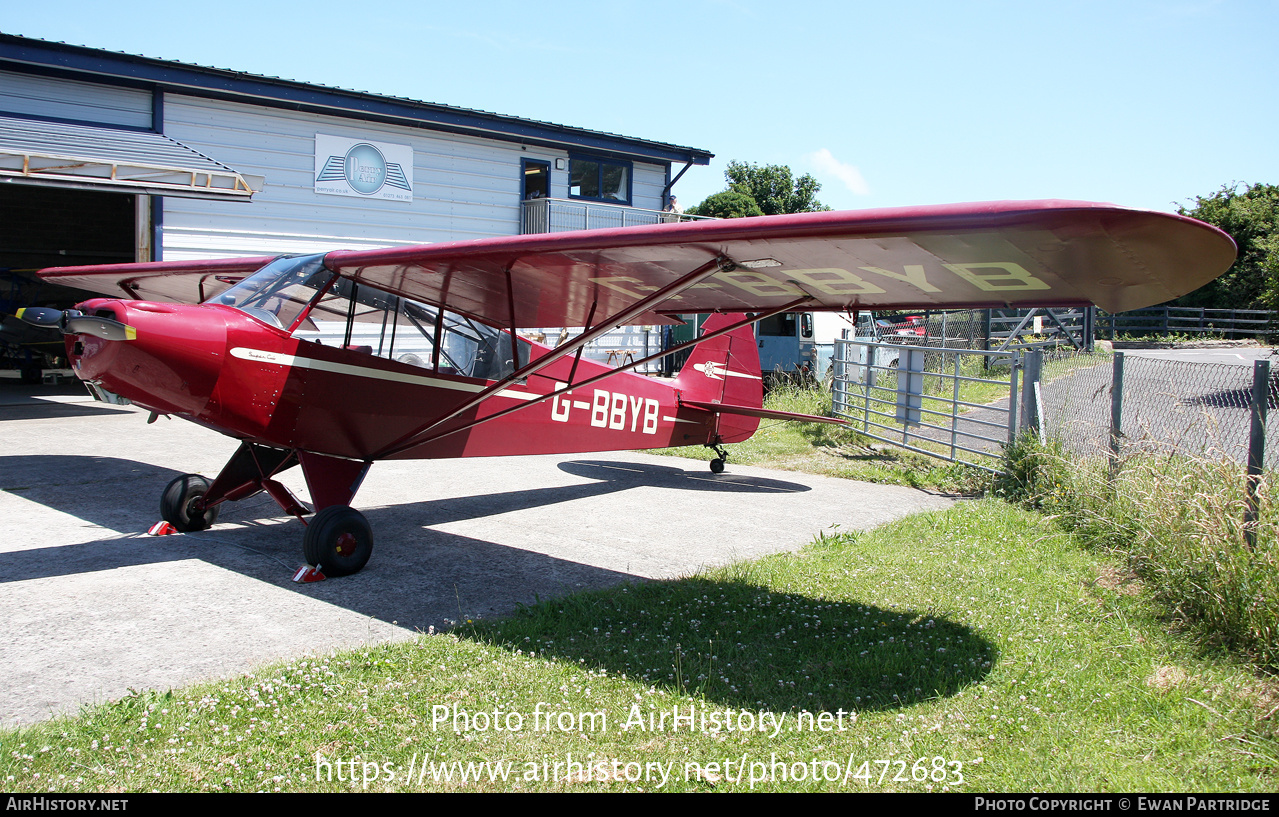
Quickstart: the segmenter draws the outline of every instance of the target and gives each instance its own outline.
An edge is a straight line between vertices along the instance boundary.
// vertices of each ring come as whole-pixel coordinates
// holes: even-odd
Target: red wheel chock
[[[292,579],[294,583],[310,583],[322,581],[327,578],[321,571],[319,567],[313,567],[309,565],[303,565],[297,570]]]

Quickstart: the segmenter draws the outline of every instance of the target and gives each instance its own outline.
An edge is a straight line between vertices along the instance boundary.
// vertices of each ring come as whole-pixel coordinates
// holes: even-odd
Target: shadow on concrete
[[[649,486],[689,490],[775,493],[807,491],[807,485],[742,475],[689,472],[677,467],[589,461],[561,463],[564,472],[594,480],[586,483],[426,501],[363,510],[375,534],[374,558],[358,575],[311,585],[292,584],[289,577],[302,562],[301,541],[303,528],[264,496],[222,506],[218,524],[212,531],[153,538],[141,533],[159,518],[159,495],[178,472],[144,463],[108,457],[60,455],[0,456],[0,489],[112,531],[134,531],[79,544],[29,548],[0,553],[0,584],[11,582],[194,559],[410,629],[442,628],[460,620],[507,613],[518,606],[576,591],[636,580],[637,576],[438,530],[436,526],[547,506]]]
[[[732,469],[720,474],[712,474],[708,468],[693,470],[655,464],[602,461],[572,461],[559,464],[559,469],[575,476],[613,483],[616,491],[639,486],[703,491],[732,492],[794,493],[810,491],[811,487],[798,483],[731,473]]]
[[[25,384],[10,378],[0,378],[0,422],[7,420],[23,420],[134,413],[129,407],[113,407],[92,401],[84,383],[74,378],[65,378],[57,384]]]
[[[93,403],[77,402],[65,403],[45,400],[33,397],[22,397],[0,404],[0,422],[7,420],[22,420],[113,415],[132,413],[116,408],[106,408]]]
[[[895,709],[921,701],[949,696],[985,678],[998,657],[995,645],[970,627],[939,616],[769,590],[745,577],[716,580],[702,577],[645,583],[603,593],[578,595],[537,605],[507,619],[461,627],[455,632],[478,641],[632,678],[703,698],[711,705],[753,711],[787,712],[792,728],[796,710],[838,713]],[[646,726],[650,712],[659,717],[663,706],[650,699],[638,704]],[[610,717],[627,717],[629,713],[609,713]]]

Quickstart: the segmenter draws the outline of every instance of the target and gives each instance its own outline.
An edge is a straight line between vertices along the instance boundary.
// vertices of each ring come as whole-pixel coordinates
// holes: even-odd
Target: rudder
[[[761,408],[763,392],[758,349],[752,327],[748,324],[718,337],[697,345],[676,378],[675,386],[683,398],[706,403],[721,403]],[[759,418],[739,415],[719,414],[716,432],[722,443],[745,441],[758,429]],[[713,314],[706,319],[702,328],[703,335],[744,319],[743,314]]]

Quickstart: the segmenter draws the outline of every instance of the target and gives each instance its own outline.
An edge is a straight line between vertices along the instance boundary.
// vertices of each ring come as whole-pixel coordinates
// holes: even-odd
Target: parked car
[[[924,336],[926,332],[926,327],[922,316],[906,316],[894,319],[880,318],[875,321],[880,336]]]

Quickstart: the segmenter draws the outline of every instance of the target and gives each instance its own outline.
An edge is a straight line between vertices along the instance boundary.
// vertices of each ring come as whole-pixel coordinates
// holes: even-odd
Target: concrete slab
[[[162,419],[148,426],[141,410],[95,405],[71,386],[24,387],[0,384],[0,612],[7,624],[0,651],[0,723],[10,727],[145,688],[165,689],[200,680],[237,674],[265,662],[364,643],[403,639],[459,619],[500,615],[541,598],[628,581],[686,575],[704,567],[800,547],[825,528],[866,529],[916,511],[948,507],[951,500],[920,491],[731,465],[725,474],[713,476],[702,462],[632,453],[377,463],[355,502],[374,526],[375,549],[368,567],[356,576],[308,585],[291,584],[292,571],[301,563],[301,526],[263,496],[224,507],[216,527],[204,533],[154,538],[143,534],[159,517],[159,496],[170,479],[185,472],[215,475],[236,448],[235,441],[187,422]],[[296,468],[282,480],[301,497],[307,494]]]

